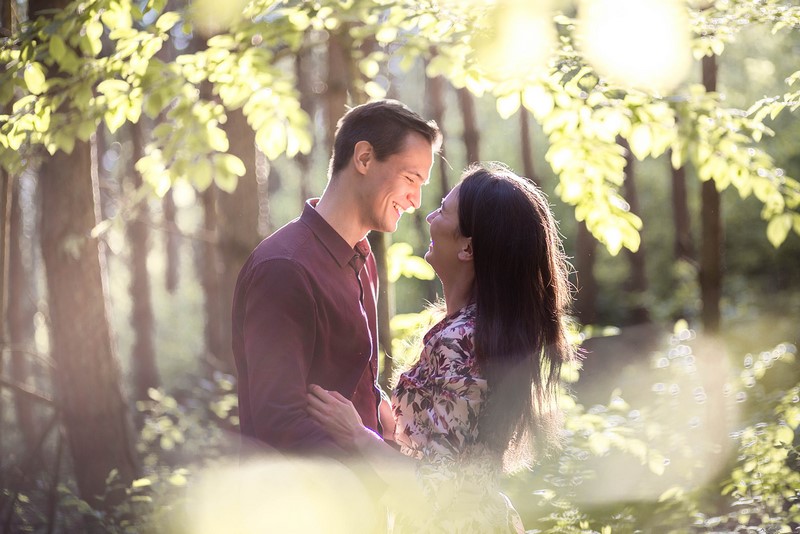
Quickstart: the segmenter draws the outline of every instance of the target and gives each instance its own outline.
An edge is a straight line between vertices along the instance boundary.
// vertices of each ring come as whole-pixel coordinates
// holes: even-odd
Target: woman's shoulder
[[[424,341],[427,343],[434,340],[434,338],[446,338],[455,339],[465,337],[472,337],[474,332],[476,312],[474,304],[470,304],[464,308],[444,318],[430,329],[425,336]]]
[[[427,342],[434,356],[438,361],[438,370],[443,374],[457,370],[458,374],[465,374],[472,375],[477,373],[477,367],[474,349],[474,337],[475,321],[474,304],[456,313],[444,324],[435,335],[430,338]]]

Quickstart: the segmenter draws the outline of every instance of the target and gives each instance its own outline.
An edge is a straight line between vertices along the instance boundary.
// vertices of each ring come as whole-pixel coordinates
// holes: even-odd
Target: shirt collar
[[[319,200],[317,197],[306,201],[300,220],[308,226],[337,262],[341,268],[347,265],[353,260],[355,256],[360,256],[362,264],[371,253],[371,248],[367,239],[365,238],[355,244],[355,248],[351,248],[341,235],[340,236],[316,210],[315,207]]]

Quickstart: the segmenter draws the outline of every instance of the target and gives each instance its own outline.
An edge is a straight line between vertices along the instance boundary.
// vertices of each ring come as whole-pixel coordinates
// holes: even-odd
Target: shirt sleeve
[[[326,431],[307,414],[307,379],[313,355],[316,332],[316,307],[310,284],[304,271],[296,263],[286,259],[272,259],[257,265],[247,291],[243,325],[244,351],[248,371],[246,377],[249,393],[250,412],[252,417],[254,437],[280,450],[307,451],[321,448],[338,449]]]

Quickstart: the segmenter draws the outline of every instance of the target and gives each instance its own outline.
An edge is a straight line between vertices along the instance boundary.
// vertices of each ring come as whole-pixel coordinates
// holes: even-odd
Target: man
[[[308,201],[300,217],[287,224],[258,245],[240,272],[233,300],[233,349],[239,377],[239,407],[241,432],[280,451],[300,453],[337,450],[332,438],[306,413],[307,384],[315,383],[330,391],[338,391],[354,403],[365,425],[381,434],[378,410],[381,398],[376,382],[378,347],[376,302],[377,296],[377,268],[365,236],[372,230],[393,233],[403,212],[420,207],[421,187],[428,182],[434,155],[441,143],[441,135],[434,121],[427,122],[397,100],[382,100],[351,108],[338,123],[328,175],[328,184],[321,198]],[[382,407],[387,424],[392,415]]]

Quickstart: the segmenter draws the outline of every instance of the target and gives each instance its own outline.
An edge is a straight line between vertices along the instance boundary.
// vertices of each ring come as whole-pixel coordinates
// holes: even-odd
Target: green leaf
[[[652,149],[653,139],[651,130],[649,126],[644,124],[638,124],[633,127],[628,140],[631,151],[638,160],[644,160],[650,153]]]
[[[129,91],[130,87],[128,83],[122,80],[116,79],[108,79],[99,83],[97,87],[97,91],[102,94],[107,95],[125,94]]]
[[[236,172],[244,170],[244,164],[236,157],[229,154],[218,154],[214,160],[214,182],[219,188],[227,193],[232,193],[236,191],[236,187],[239,183],[239,178]],[[234,160],[238,161],[238,164],[241,164],[241,168],[237,167],[237,163],[231,161]]]
[[[60,129],[53,135],[53,140],[57,148],[60,149],[69,155],[73,151],[75,143],[75,137],[70,132],[66,132]]]
[[[287,143],[286,132],[282,125],[276,121],[270,121],[260,128],[256,135],[256,140],[259,147],[264,153],[268,160],[275,160],[285,151]]]
[[[60,64],[65,54],[66,48],[64,41],[60,35],[56,34],[51,37],[49,44],[49,51],[54,60]]]
[[[196,188],[201,192],[206,190],[215,180],[214,173],[214,169],[211,163],[205,159],[201,159],[193,164],[187,177]]]
[[[0,83],[0,106],[5,106],[10,101],[14,94],[14,84],[10,82],[6,82],[4,83]]]
[[[222,167],[228,172],[236,176],[241,177],[246,174],[246,168],[243,162],[236,156],[229,154],[219,154],[217,157]]]
[[[655,455],[649,460],[648,465],[650,471],[657,475],[662,476],[665,471],[665,459],[659,455]]]
[[[601,456],[607,453],[610,448],[610,441],[604,433],[600,432],[594,432],[589,435],[588,442],[590,451],[597,456]]]
[[[510,94],[498,97],[496,104],[496,108],[499,114],[503,119],[507,119],[513,115],[520,108],[521,102],[520,92],[515,92]]]
[[[175,486],[181,487],[186,485],[188,481],[186,477],[182,474],[176,472],[168,479],[169,483]]]
[[[141,479],[134,480],[131,485],[132,488],[137,488],[148,487],[152,485],[151,479],[147,478],[139,478]]]
[[[397,28],[392,26],[384,26],[378,30],[378,31],[375,35],[375,39],[380,43],[390,43],[396,39],[397,35]]]
[[[181,20],[181,15],[176,12],[168,12],[161,15],[158,19],[155,24],[156,29],[160,32],[164,33],[168,31],[176,24]]]
[[[218,152],[227,152],[229,146],[229,142],[225,131],[220,128],[209,125],[208,130],[208,135],[209,147]]]
[[[379,84],[373,81],[368,81],[364,86],[364,91],[373,99],[380,99],[386,97],[386,90]]]
[[[33,62],[26,66],[23,76],[26,85],[29,91],[34,95],[38,95],[44,92],[47,84],[45,75],[41,65],[37,62]]]
[[[358,63],[359,69],[367,78],[372,79],[376,77],[379,73],[380,69],[378,62],[370,58],[366,58]]]
[[[541,120],[553,111],[555,103],[552,95],[545,90],[540,84],[532,87],[527,87],[523,90],[522,97],[522,102],[525,107],[533,113],[537,120]]]
[[[118,105],[113,108],[108,110],[104,115],[104,120],[110,132],[115,133],[126,121],[126,116],[127,106],[122,105]]]
[[[104,31],[104,25],[98,20],[92,20],[85,25],[85,35],[80,44],[82,49],[93,57],[98,55],[102,49],[102,41],[101,41]]]
[[[783,213],[769,220],[767,228],[767,235],[768,239],[773,246],[777,248],[783,243],[792,227],[792,217],[790,213]]]
[[[92,134],[96,132],[97,128],[97,125],[94,120],[89,119],[82,122],[79,125],[76,133],[77,137],[83,141],[88,141]]]
[[[776,431],[775,440],[780,443],[786,445],[791,445],[793,442],[795,437],[794,432],[790,427],[781,425]]]

